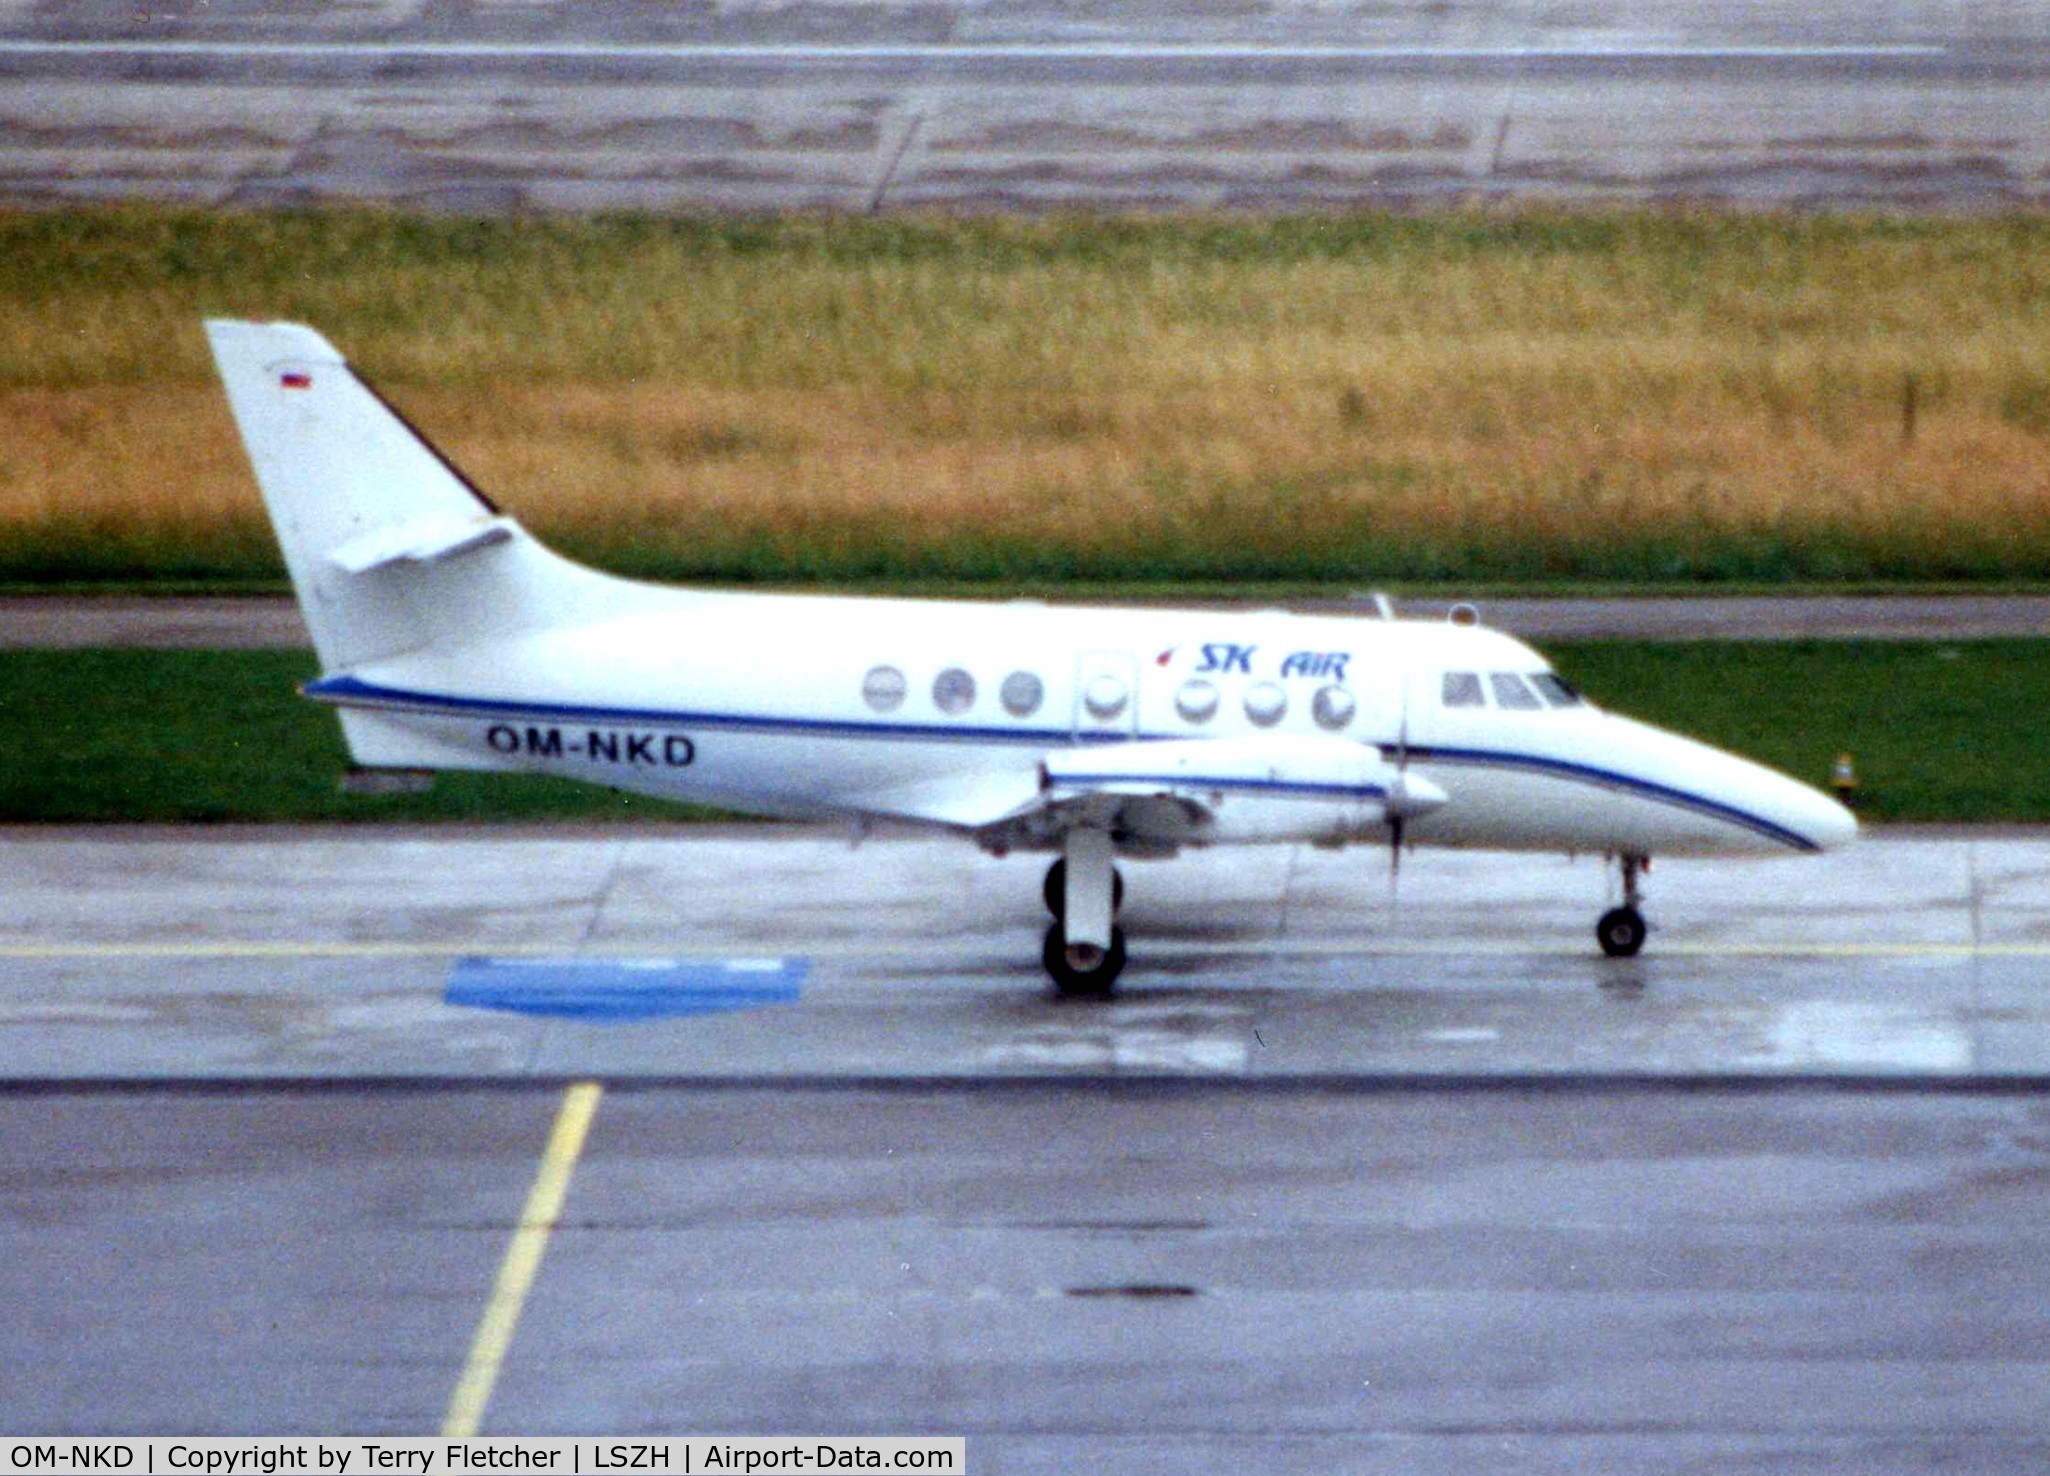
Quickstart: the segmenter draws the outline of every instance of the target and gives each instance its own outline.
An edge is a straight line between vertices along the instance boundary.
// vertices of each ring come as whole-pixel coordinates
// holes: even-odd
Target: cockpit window
[[[1540,709],[1544,705],[1517,674],[1505,672],[1490,673],[1490,683],[1497,706],[1506,709]]]
[[[1527,679],[1538,691],[1549,705],[1555,708],[1562,708],[1583,705],[1583,699],[1573,687],[1553,673],[1531,673]]]
[[[1443,674],[1442,689],[1442,704],[1448,708],[1485,706],[1485,700],[1479,674],[1471,672],[1447,672]]]

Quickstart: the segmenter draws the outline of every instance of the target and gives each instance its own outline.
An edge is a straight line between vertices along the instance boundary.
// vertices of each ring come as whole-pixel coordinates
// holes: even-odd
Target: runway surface
[[[605,0],[481,4],[404,0],[318,8],[266,3],[153,11],[70,0],[0,3],[0,198],[31,203],[136,196],[244,206],[369,197],[461,210],[1286,207],[1502,200],[1719,200],[1758,205],[2039,206],[2050,192],[2050,22],[2027,0],[1717,4],[1702,0],[1550,6],[1506,0],[1337,6],[1282,0],[1227,6],[1160,0],[1120,5],[843,5],[824,0],[665,8]]]
[[[1931,595],[1927,596],[1789,596],[1596,599],[1546,598],[1481,599],[1476,603],[1486,623],[1528,639],[1747,640],[1832,639],[1947,640],[2050,637],[2050,595]],[[0,596],[0,650],[129,647],[172,649],[310,648],[304,622],[290,597],[213,598]],[[1282,602],[1304,613],[1370,615],[1375,607],[1364,593],[1356,599]],[[1440,619],[1451,606],[1445,599],[1399,600],[1399,615]],[[1169,593],[1158,603],[1181,603]]]
[[[1652,944],[1639,961],[1600,960],[1587,933],[1604,884],[1594,863],[1416,854],[1394,906],[1379,856],[1278,850],[1129,868],[1133,963],[1113,1002],[1060,1002],[1036,973],[1038,864],[925,841],[738,826],[679,834],[461,831],[11,831],[0,834],[0,1071],[0,1425],[34,1431],[433,1432],[449,1418],[487,1306],[515,1319],[479,1409],[489,1432],[966,1433],[972,1471],[1587,1471],[2030,1470],[2050,1455],[2050,838],[2035,832],[1886,835],[1817,861],[1661,865],[1651,879]],[[510,1243],[544,1236],[538,1280],[505,1306]],[[560,1214],[529,1215],[544,1161],[570,1178]],[[587,1136],[565,1149],[560,1125],[580,1099]],[[534,970],[569,970],[553,996],[525,989]]]

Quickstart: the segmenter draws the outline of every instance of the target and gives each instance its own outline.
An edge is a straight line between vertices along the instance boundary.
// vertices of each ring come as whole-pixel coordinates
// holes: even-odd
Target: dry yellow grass
[[[1642,579],[2043,578],[2050,564],[2050,223],[2027,219],[1912,222],[1644,216],[1228,221],[839,222],[425,221],[381,214],[221,217],[122,212],[0,220],[0,257],[22,268],[0,288],[0,577],[264,574],[274,567],[247,472],[211,378],[196,320],[207,311],[302,317],[322,328],[530,526],[590,558],[639,572],[739,577],[1518,578]]]

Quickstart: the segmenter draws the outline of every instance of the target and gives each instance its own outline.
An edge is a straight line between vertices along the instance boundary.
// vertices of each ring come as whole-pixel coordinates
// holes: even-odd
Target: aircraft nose
[[[1798,830],[1824,851],[1840,848],[1856,838],[1859,831],[1859,824],[1854,814],[1842,804],[1813,789],[1806,791]]]
[[[1756,772],[1763,812],[1787,833],[1819,851],[1837,850],[1857,836],[1859,823],[1850,810],[1825,793],[1792,777],[1759,767]]]
[[[1721,832],[1716,848],[1766,853],[1833,851],[1849,843],[1858,835],[1858,820],[1847,808],[1821,790],[1753,760],[1653,729],[1633,729],[1647,768],[1662,783],[1673,783],[1684,774],[1686,789],[1713,802],[1732,823]]]

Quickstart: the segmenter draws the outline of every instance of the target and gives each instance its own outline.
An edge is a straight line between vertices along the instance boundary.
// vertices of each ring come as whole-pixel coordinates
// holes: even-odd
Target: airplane
[[[545,548],[457,468],[315,330],[297,324],[208,320],[211,346],[322,670],[302,692],[336,710],[353,764],[364,770],[530,771],[765,816],[915,823],[964,836],[990,853],[1049,852],[1043,966],[1060,994],[1107,995],[1127,960],[1118,859],[1165,859],[1186,848],[1239,844],[1386,845],[1393,865],[1413,846],[1603,855],[1620,870],[1622,897],[1595,925],[1604,955],[1635,956],[1646,940],[1640,881],[1653,856],[1795,855],[1830,851],[1856,836],[1854,815],[1824,793],[1744,758],[1596,707],[1525,643],[1480,625],[1465,606],[1447,620],[1325,616],[711,591],[629,581],[575,564]]]

